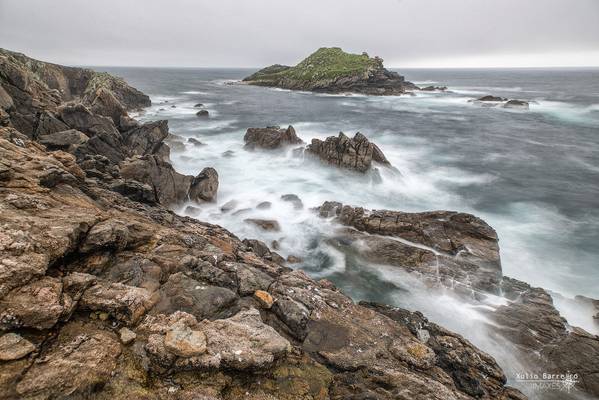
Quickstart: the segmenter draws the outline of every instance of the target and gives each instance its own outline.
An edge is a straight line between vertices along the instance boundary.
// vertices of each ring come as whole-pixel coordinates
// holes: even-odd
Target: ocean
[[[472,333],[484,317],[475,306],[464,306],[447,293],[426,296],[413,278],[392,267],[360,264],[328,245],[326,238],[334,227],[314,215],[310,209],[330,200],[367,208],[409,211],[452,210],[476,214],[496,229],[500,240],[503,274],[569,297],[582,295],[599,298],[599,69],[402,69],[397,71],[419,86],[448,86],[446,93],[419,92],[414,96],[373,97],[360,95],[328,95],[240,85],[237,81],[255,71],[251,69],[195,69],[109,68],[97,68],[120,76],[152,97],[153,106],[135,116],[142,121],[168,119],[171,133],[200,140],[204,147],[186,143],[184,150],[172,151],[171,159],[178,172],[196,175],[203,167],[212,166],[219,172],[220,185],[217,204],[202,205],[199,219],[224,226],[241,238],[257,238],[269,243],[277,239],[282,256],[296,255],[305,261],[295,266],[318,278],[329,278],[356,300],[380,301],[422,311],[427,317],[461,333],[498,358],[503,367],[511,361],[502,357],[485,336]],[[264,127],[292,125],[304,142],[344,132],[350,136],[360,131],[377,144],[400,174],[382,170],[382,182],[330,167],[286,152],[244,151],[243,135],[248,127]],[[488,94],[530,101],[530,110],[485,107],[468,101]],[[593,321],[556,300],[557,306],[570,322],[597,333]],[[276,219],[281,225],[281,232],[264,232],[242,221],[250,217]],[[298,195],[306,207],[298,211],[279,197],[290,193]],[[197,118],[195,104],[202,103],[211,115],[206,119]],[[237,212],[221,213],[220,206],[235,199]],[[274,203],[271,210],[257,210],[253,207],[264,200]]]

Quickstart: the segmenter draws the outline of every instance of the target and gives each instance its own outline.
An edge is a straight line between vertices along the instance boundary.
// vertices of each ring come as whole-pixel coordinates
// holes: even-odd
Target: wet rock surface
[[[358,253],[360,257],[378,263],[396,266],[405,270],[423,275],[428,281],[451,287],[458,285],[473,289],[497,293],[502,277],[497,233],[482,220],[472,215],[448,211],[439,211],[419,213],[408,213],[385,210],[368,210],[335,202],[325,202],[318,210],[321,217],[332,218],[351,229],[339,230],[338,245]]]
[[[303,142],[296,134],[294,129],[291,125],[286,129],[281,129],[278,127],[256,128],[249,128],[244,136],[245,148],[252,150],[257,148],[268,149],[277,149],[286,146],[297,144],[302,144]]]
[[[368,140],[365,136],[358,132],[353,138],[350,138],[340,131],[338,136],[332,136],[323,141],[319,139],[313,139],[306,149],[306,153],[313,155],[328,164],[362,173],[366,172],[371,168],[373,161],[389,167],[391,165],[380,149],[373,143]]]

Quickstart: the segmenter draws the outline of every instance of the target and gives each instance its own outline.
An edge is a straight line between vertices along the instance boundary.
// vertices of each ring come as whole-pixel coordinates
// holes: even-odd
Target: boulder
[[[286,194],[281,196],[281,200],[291,203],[296,210],[301,209],[304,207],[302,200],[296,195],[294,194]]]
[[[277,220],[273,220],[255,219],[251,218],[249,219],[245,219],[244,222],[254,225],[266,231],[280,231],[280,226]]]
[[[17,328],[32,328],[40,330],[50,328],[56,324],[65,310],[65,300],[62,292],[63,286],[60,280],[50,277],[43,277],[41,279],[15,289],[8,293],[4,298],[0,299],[0,330],[7,330]]]
[[[88,141],[88,136],[83,133],[79,131],[74,129],[53,133],[45,134],[38,137],[39,142],[44,145],[48,147],[49,150],[66,150],[68,151],[79,145],[80,145]]]
[[[182,175],[175,171],[171,164],[165,161],[160,157],[156,155],[147,155],[143,156],[136,156],[123,161],[119,164],[121,174],[124,179],[134,180],[152,187],[160,204],[175,204],[185,202],[189,197],[190,186],[194,179],[192,176]],[[200,185],[199,188],[204,187]]]
[[[196,111],[196,116],[200,117],[201,118],[208,118],[209,116],[209,112],[206,110],[201,110],[197,112]]]
[[[182,360],[180,366],[192,365],[196,367],[228,368],[239,370],[257,371],[266,368],[290,351],[290,343],[276,332],[273,328],[263,323],[257,310],[252,308],[238,313],[230,318],[211,321],[205,320],[200,323],[199,329],[205,333],[207,339],[206,354],[186,361]]]
[[[245,148],[252,150],[257,148],[268,149],[277,149],[285,146],[304,143],[296,134],[294,129],[291,125],[286,129],[281,129],[278,127],[256,128],[249,128],[244,136]]]
[[[158,295],[142,288],[127,285],[120,283],[112,283],[104,281],[99,281],[84,292],[79,304],[80,309],[105,312],[115,319],[126,323],[135,324],[158,300]]]
[[[164,339],[164,347],[170,352],[181,357],[189,357],[201,355],[206,352],[206,342],[207,340],[205,334],[201,331],[197,330],[193,330],[185,326],[176,326],[167,332]]]
[[[212,202],[216,200],[217,193],[219,184],[217,171],[212,167],[205,168],[191,181],[189,189],[189,199],[197,202],[206,201]]]
[[[478,98],[477,101],[484,102],[502,102],[507,100],[508,99],[497,96],[489,95],[485,95],[485,96]]]
[[[380,149],[375,144],[370,142],[365,136],[358,132],[352,139],[348,137],[341,131],[337,137],[332,136],[323,141],[319,139],[312,139],[311,144],[307,146],[306,153],[312,155],[329,164],[359,172],[364,173],[370,169],[373,161],[390,167],[390,164]]]
[[[134,128],[123,133],[123,137],[125,138],[125,144],[129,149],[131,155],[138,155],[155,154],[168,135],[168,121],[164,120],[147,123]]]
[[[120,135],[112,120],[110,118],[93,114],[86,106],[81,103],[62,105],[58,110],[58,117],[70,127],[85,133],[89,136],[104,134],[115,137],[120,139]]]
[[[20,359],[33,352],[36,348],[30,341],[15,333],[6,333],[0,337],[0,361],[8,361]]]
[[[206,145],[197,139],[193,138],[188,138],[187,141],[195,146],[203,146]]]
[[[156,313],[169,314],[176,311],[183,311],[192,315],[199,320],[225,317],[231,315],[235,312],[238,298],[236,294],[227,288],[204,284],[184,275],[183,273],[177,273],[170,276],[167,282],[162,285],[160,293],[161,296],[160,301],[156,306],[152,312]]]

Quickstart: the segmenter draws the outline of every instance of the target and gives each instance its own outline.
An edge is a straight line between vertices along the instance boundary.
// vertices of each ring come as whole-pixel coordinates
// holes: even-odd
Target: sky
[[[365,52],[382,57],[387,67],[524,67],[599,66],[599,0],[232,0],[0,0],[0,47],[21,52],[38,59],[70,65],[120,66],[231,67],[258,67],[277,63],[293,65],[318,48],[336,46],[355,53]]]

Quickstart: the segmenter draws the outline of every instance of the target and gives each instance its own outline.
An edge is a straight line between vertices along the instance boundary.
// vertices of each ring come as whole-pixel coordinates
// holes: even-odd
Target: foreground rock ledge
[[[433,342],[420,340],[407,326],[373,309],[357,305],[330,284],[319,284],[300,271],[292,271],[260,257],[223,228],[175,215],[162,207],[137,203],[84,177],[70,154],[49,151],[12,129],[0,128],[0,161],[7,172],[0,181],[2,276],[2,296],[0,300],[0,319],[4,332],[19,334],[36,349],[19,359],[0,363],[0,374],[3,399],[75,398],[126,399],[135,398],[162,399],[177,393],[178,398],[255,399],[343,399],[373,397],[390,400],[404,395],[414,399],[523,398],[517,391],[504,386],[506,379],[494,360],[457,335],[446,332]],[[64,178],[50,188],[40,185],[49,170]],[[444,362],[444,354],[459,345],[464,352],[450,364]],[[258,291],[268,293],[274,301],[269,309],[253,295]],[[123,326],[132,331],[125,346],[118,338]]]

